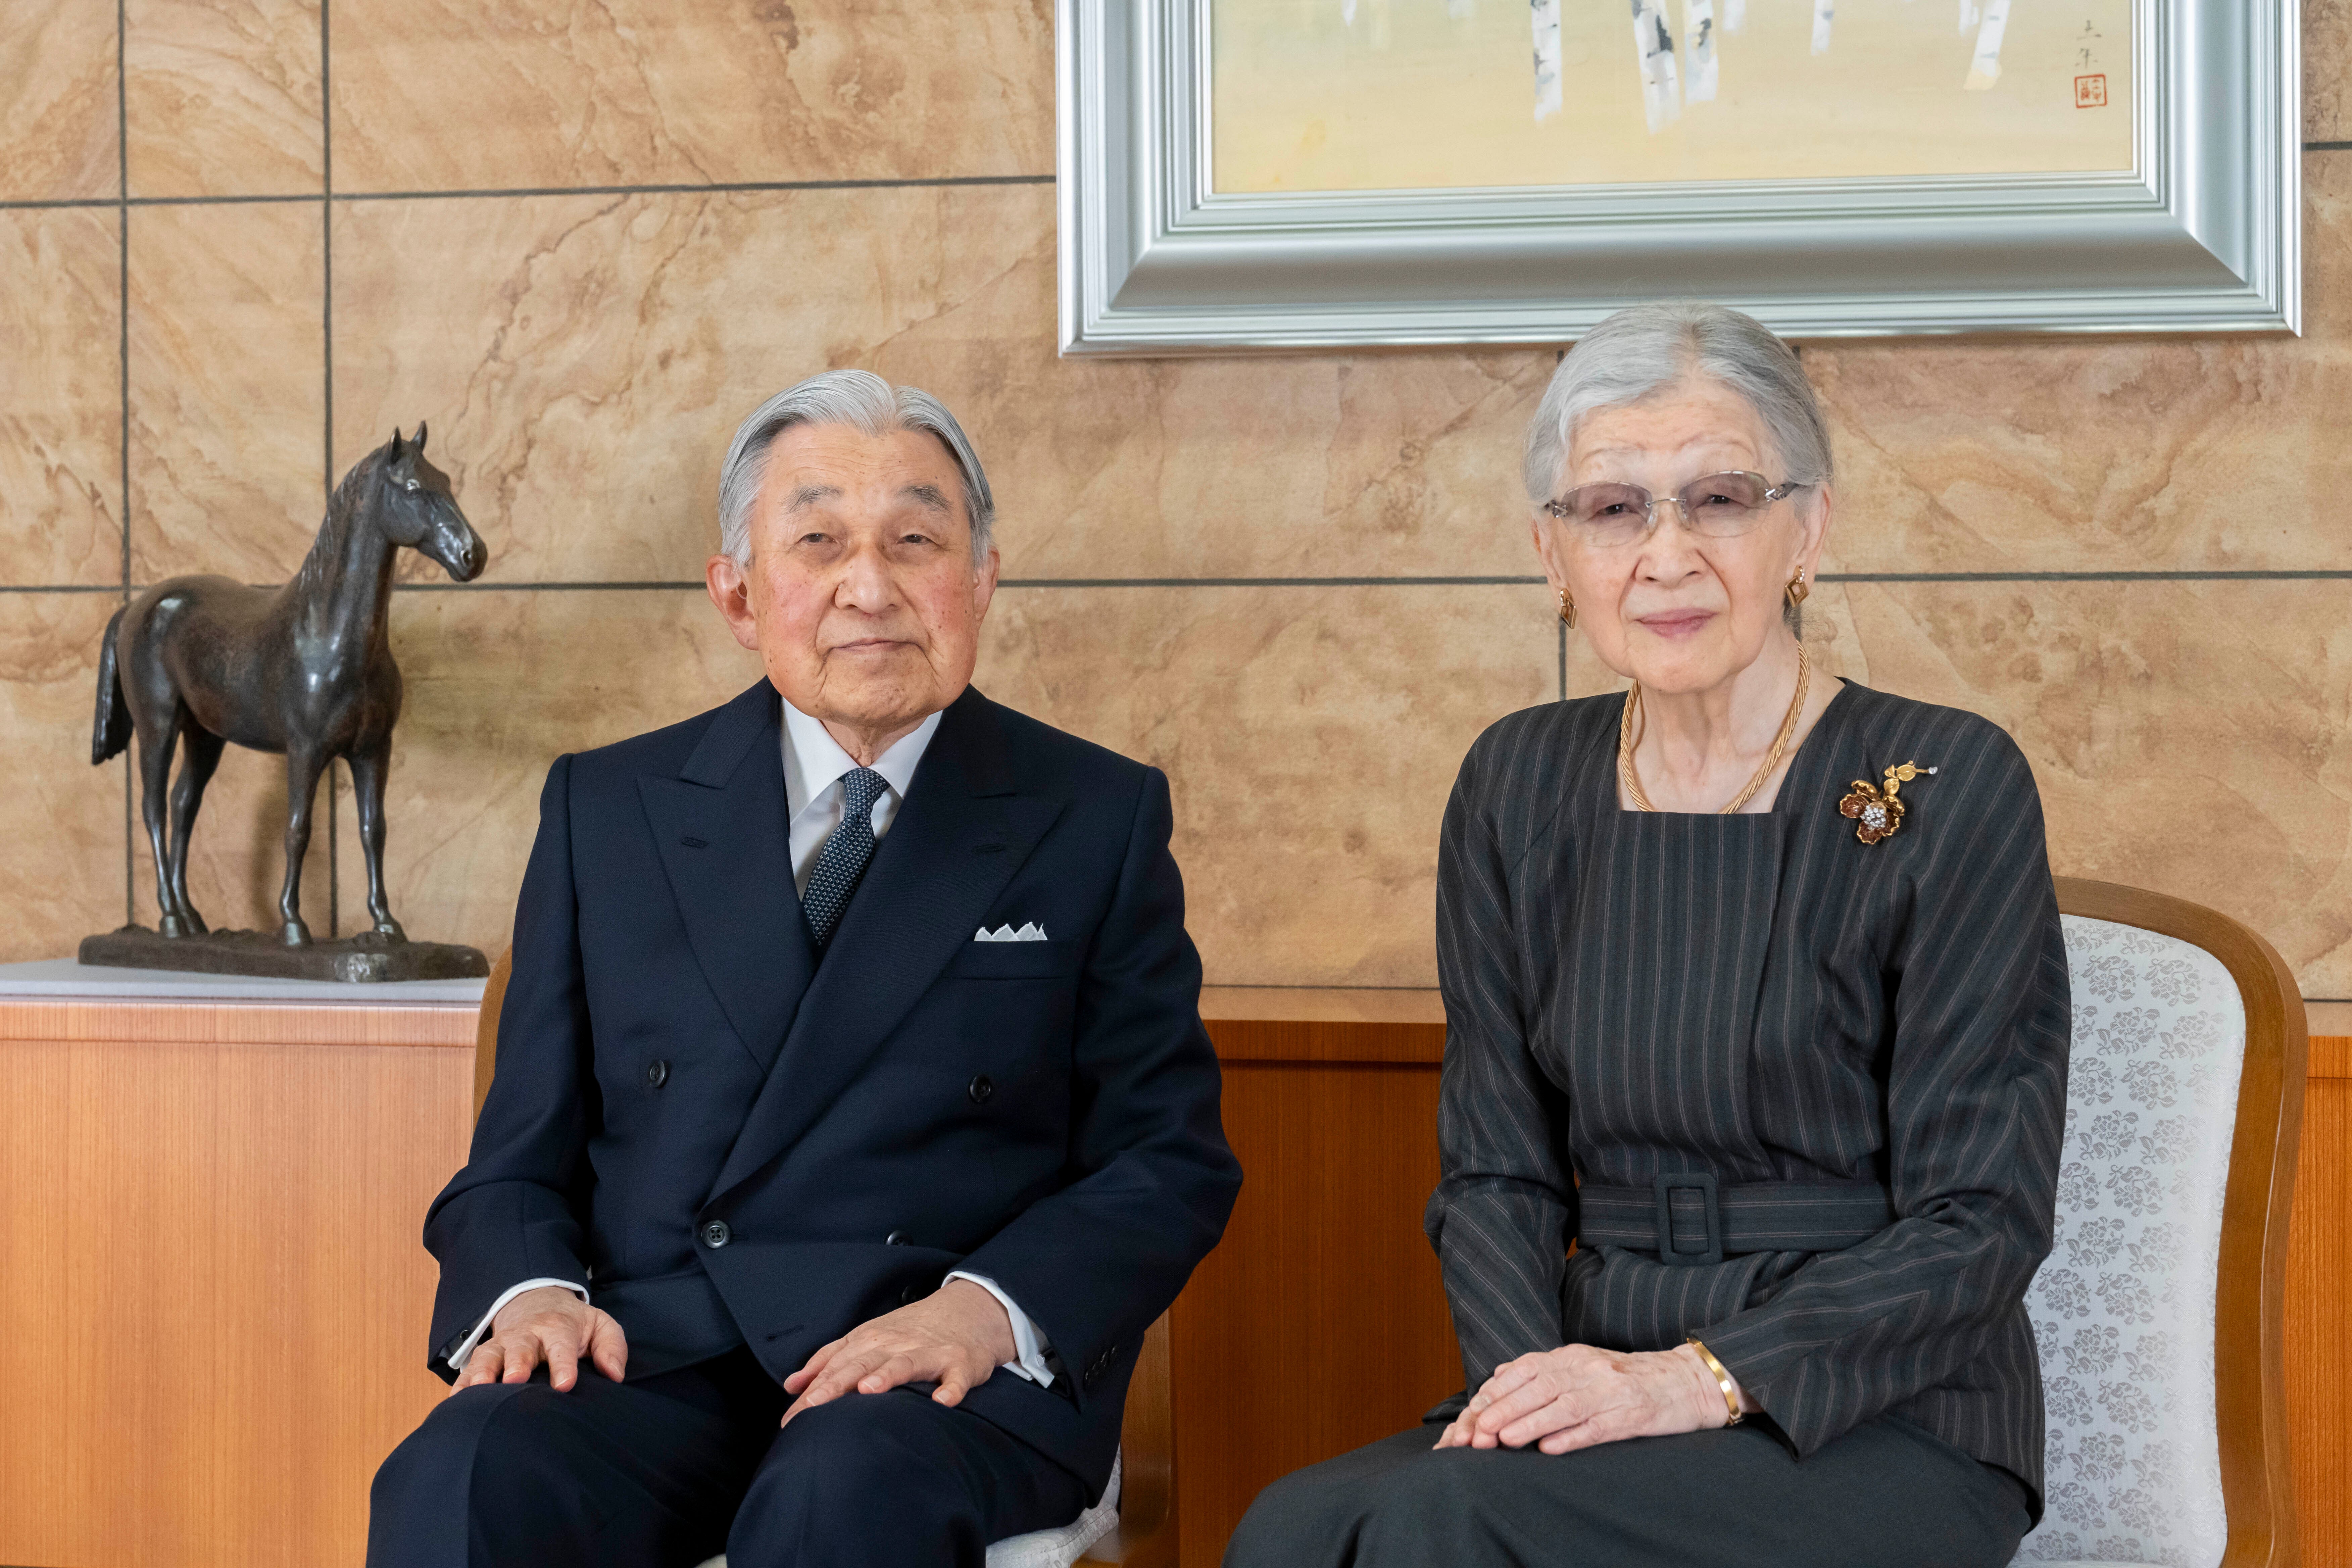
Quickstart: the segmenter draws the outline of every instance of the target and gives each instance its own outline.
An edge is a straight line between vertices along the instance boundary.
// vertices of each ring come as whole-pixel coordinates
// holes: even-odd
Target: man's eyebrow
[[[945,493],[937,486],[928,483],[917,483],[902,487],[898,493],[901,499],[913,501],[929,509],[943,512],[950,512],[952,509]]]
[[[838,487],[818,484],[798,486],[788,497],[786,506],[787,511],[797,511],[822,501],[838,499],[843,494]]]

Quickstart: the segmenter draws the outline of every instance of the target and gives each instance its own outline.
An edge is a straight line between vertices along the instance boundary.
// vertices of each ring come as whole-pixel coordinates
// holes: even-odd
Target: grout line
[[[856,190],[1050,185],[1055,182],[1052,174],[688,183],[432,190],[367,191],[327,194],[327,200],[343,203],[583,195],[713,195]],[[305,203],[321,199],[318,195],[287,194],[163,195],[129,198],[129,205],[137,206],[218,205]],[[0,199],[0,211],[113,207],[123,204],[120,198]],[[326,24],[322,14],[322,49]]]
[[[349,202],[591,195],[705,195],[852,190],[1052,185],[1056,178],[1052,174],[829,180],[620,184],[597,185],[352,192],[338,195],[335,199]]]
[[[2331,152],[2352,151],[2352,141],[2306,141],[2302,145],[2302,151],[2306,152]]]
[[[334,447],[332,273],[333,188],[332,184],[331,0],[320,0],[322,182],[320,197],[322,248],[322,478],[324,503],[331,508],[335,487]],[[340,871],[337,771],[331,757],[324,771],[326,777],[330,941],[340,937]]]
[[[2187,570],[2179,571],[2088,571],[1949,573],[1822,573],[1816,581],[1871,584],[1894,583],[1989,583],[2301,581],[2352,580],[2352,570]]]
[[[123,607],[128,605],[131,594],[131,378],[129,336],[128,223],[131,202],[128,182],[127,116],[127,0],[117,0],[118,197],[119,321],[118,324],[121,512],[121,548],[119,592]],[[123,826],[125,925],[135,924],[136,906],[135,886],[136,833],[134,823],[132,779],[140,747],[135,740],[123,757]]]
[[[1890,573],[1823,573],[1817,582],[1853,584],[1953,584],[2116,582],[2318,582],[2352,580],[2352,569],[2278,570]],[[1005,578],[999,584],[1003,588],[1042,589],[1452,586],[1528,586],[1544,584],[1543,576],[1400,576]],[[434,581],[394,584],[395,591],[406,593],[473,593],[584,591],[704,591],[699,580],[530,580],[456,583]],[[121,585],[49,584],[0,584],[0,593],[130,593],[146,585],[126,582]],[[124,471],[127,489],[128,455],[126,433]],[[124,571],[128,576],[128,542],[126,531]]]

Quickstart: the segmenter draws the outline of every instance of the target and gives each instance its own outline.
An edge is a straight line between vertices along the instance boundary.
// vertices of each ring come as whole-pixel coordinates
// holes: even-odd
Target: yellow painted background
[[[1352,24],[1343,19],[1342,0],[1211,0],[1213,172],[1219,193],[2127,170],[2132,167],[2131,45],[2135,0],[2016,0],[2007,23],[2000,80],[1988,91],[1965,90],[1978,28],[1958,28],[1959,0],[1840,0],[1828,52],[1811,54],[1813,0],[1749,0],[1743,31],[1717,33],[1719,90],[1714,101],[1685,102],[1679,119],[1649,132],[1631,9],[1624,0],[1560,0],[1562,108],[1536,121],[1532,31],[1526,0],[1471,0],[1465,16],[1450,16],[1445,0],[1358,0]],[[2076,109],[2074,78],[2105,74],[2108,107]],[[1681,0],[1667,0],[1666,17],[1687,65]]]

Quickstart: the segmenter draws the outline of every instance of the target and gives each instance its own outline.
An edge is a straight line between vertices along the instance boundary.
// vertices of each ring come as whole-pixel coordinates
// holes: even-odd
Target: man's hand
[[[515,1297],[496,1315],[489,1333],[477,1347],[453,1387],[453,1393],[479,1384],[527,1382],[542,1359],[549,1366],[551,1386],[567,1392],[577,1383],[580,1361],[585,1357],[611,1381],[622,1381],[627,1357],[625,1331],[612,1316],[587,1304],[569,1289],[543,1286]]]
[[[816,1351],[782,1386],[795,1397],[782,1422],[846,1393],[879,1394],[908,1382],[936,1382],[932,1400],[951,1407],[1017,1353],[1008,1314],[992,1295],[969,1280],[956,1279],[928,1298],[869,1321]]]
[[[1576,1343],[1549,1352],[1528,1354],[1499,1367],[1433,1447],[1523,1447],[1532,1442],[1552,1456],[1633,1436],[1673,1435],[1723,1426],[1729,1417],[1720,1387],[1696,1352],[1687,1346],[1659,1352],[1616,1352]]]

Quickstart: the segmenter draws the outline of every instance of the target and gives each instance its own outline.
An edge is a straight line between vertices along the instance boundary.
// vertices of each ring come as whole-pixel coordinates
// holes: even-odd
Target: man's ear
[[[759,625],[751,602],[751,585],[748,573],[727,553],[710,555],[706,563],[706,588],[709,597],[740,646],[750,651],[759,652]]]

